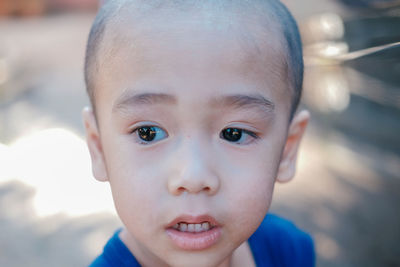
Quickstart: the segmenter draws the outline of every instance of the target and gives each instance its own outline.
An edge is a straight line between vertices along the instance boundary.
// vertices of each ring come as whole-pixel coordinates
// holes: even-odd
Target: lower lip
[[[172,228],[166,230],[168,235],[171,239],[174,244],[178,247],[185,250],[203,250],[208,248],[212,246],[220,240],[222,231],[220,227],[215,227],[207,231],[196,233],[185,232],[181,232]]]

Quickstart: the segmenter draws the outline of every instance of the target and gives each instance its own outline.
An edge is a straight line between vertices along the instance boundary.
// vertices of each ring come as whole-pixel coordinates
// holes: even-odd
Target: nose
[[[216,194],[218,192],[220,185],[220,179],[212,167],[212,157],[205,150],[200,148],[201,146],[192,144],[185,146],[185,148],[181,150],[181,153],[177,153],[172,167],[174,170],[168,178],[168,191],[173,195],[178,196],[184,193],[184,192],[193,194],[204,193],[211,196]]]

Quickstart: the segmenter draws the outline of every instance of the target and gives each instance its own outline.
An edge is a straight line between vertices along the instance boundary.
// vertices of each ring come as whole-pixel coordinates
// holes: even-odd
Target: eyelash
[[[258,140],[260,138],[258,134],[254,132],[245,129],[233,127],[229,127],[222,130],[219,135],[220,138],[230,143],[242,145],[247,145],[253,142]],[[136,134],[137,142],[142,145],[148,145],[164,139],[168,137],[167,132],[160,127],[152,125],[144,125],[136,128],[131,131],[131,134]],[[239,142],[244,135],[252,139],[248,141],[243,141]],[[143,140],[146,138],[146,134],[152,140]],[[163,135],[157,139],[157,135],[161,133]],[[140,137],[139,134],[144,134],[144,138]],[[232,137],[238,138],[238,140],[232,140]]]

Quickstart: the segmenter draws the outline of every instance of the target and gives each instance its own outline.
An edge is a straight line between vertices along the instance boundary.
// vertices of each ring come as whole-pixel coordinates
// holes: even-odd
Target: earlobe
[[[100,181],[108,181],[108,175],[106,169],[102,145],[101,143],[99,131],[94,114],[92,109],[88,107],[85,107],[82,112],[83,121],[86,133],[86,137],[87,143],[91,158],[92,164],[92,171],[95,178]]]
[[[288,135],[283,153],[280,164],[277,177],[277,181],[283,183],[290,181],[294,177],[296,169],[296,164],[298,151],[300,143],[304,133],[309,121],[310,115],[308,111],[302,110],[294,117],[290,125]]]

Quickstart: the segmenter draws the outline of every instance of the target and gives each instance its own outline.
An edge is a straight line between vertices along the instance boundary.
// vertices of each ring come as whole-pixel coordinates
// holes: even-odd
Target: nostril
[[[181,186],[177,188],[176,191],[179,194],[181,194],[185,192],[190,193],[197,193],[201,191],[209,192],[213,190],[210,189],[212,188],[208,186],[204,187],[200,190],[193,190],[195,189],[190,190],[189,188],[182,186]],[[200,189],[199,187],[198,189]]]
[[[183,187],[180,187],[176,190],[180,193],[181,193],[187,190]]]

